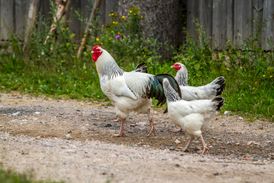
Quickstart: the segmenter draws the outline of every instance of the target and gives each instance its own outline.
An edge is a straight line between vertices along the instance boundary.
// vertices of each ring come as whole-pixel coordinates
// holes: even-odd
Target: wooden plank
[[[39,14],[42,15],[43,19],[49,21],[51,21],[52,18],[51,13],[50,1],[52,1],[52,3],[55,3],[51,0],[44,0],[40,2],[39,9]]]
[[[81,15],[82,17],[85,21],[81,21],[81,26],[80,37],[83,37],[86,26],[86,20],[87,21],[92,9],[93,0],[88,0],[90,1],[85,0],[81,0]]]
[[[274,48],[274,11],[274,1],[272,0],[264,0],[263,7],[263,22],[264,24],[262,32],[262,47],[266,50],[270,50]]]
[[[263,14],[263,0],[253,0],[253,21],[252,34],[254,38],[258,39],[258,43],[260,47],[261,45],[261,39],[263,23],[263,18],[262,20]]]
[[[98,19],[100,24],[105,24],[106,20],[105,17],[106,19],[105,15],[106,7],[106,0],[102,0],[101,3],[99,11],[98,10],[99,18]]]
[[[247,39],[248,38],[251,36],[252,32],[252,1],[248,0],[237,0],[235,1],[234,2],[234,45],[239,48],[240,48]]]
[[[78,42],[81,38],[81,34],[80,36],[81,30],[81,22],[77,16],[75,14],[76,11],[80,13],[81,15],[81,0],[72,0],[71,3],[71,9],[69,13],[69,22],[68,20],[70,29],[73,33],[75,33],[76,40],[78,40]]]
[[[233,20],[233,11],[234,13],[233,8],[235,6],[233,6],[234,1],[232,0],[226,0],[226,18],[225,16],[226,22],[226,42],[234,43],[233,42],[233,27],[234,29]]]
[[[226,39],[226,7],[226,0],[213,0],[213,6],[212,11],[213,9],[212,22],[212,47],[219,50],[224,48],[225,47]]]
[[[14,1],[12,0],[0,0],[1,8],[0,21],[0,25],[1,29],[0,30],[0,34],[1,40],[8,40],[9,36],[13,33],[14,29],[14,13],[13,9],[14,5]]]
[[[27,17],[26,22],[26,28],[24,38],[24,44],[23,48],[25,56],[28,56],[30,37],[31,39],[31,35],[36,24],[37,17],[39,5],[41,1],[39,0],[31,0],[30,4],[29,5]]]
[[[187,32],[189,36],[195,40],[197,40],[198,36],[197,34],[195,22],[198,20],[198,10],[199,0],[188,0],[187,3]]]
[[[199,14],[199,21],[202,27],[202,30],[205,31],[207,38],[211,38],[212,34],[212,6],[213,0],[200,0],[199,3],[199,10],[198,8]]]
[[[118,1],[112,0],[105,0],[105,16],[104,14],[105,18],[105,24],[111,23],[111,16],[110,18],[109,13],[114,12],[116,12],[118,8]]]
[[[28,7],[30,3],[30,0],[15,0],[15,32],[19,39],[23,40],[24,36],[25,27],[26,23],[27,13]]]

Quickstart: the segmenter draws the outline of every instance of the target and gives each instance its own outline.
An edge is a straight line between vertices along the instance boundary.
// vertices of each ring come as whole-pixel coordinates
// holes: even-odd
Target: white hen
[[[177,62],[170,67],[174,68],[177,72],[175,78],[179,85],[181,89],[182,94],[182,98],[185,100],[189,100],[210,99],[214,98],[216,96],[221,95],[224,89],[225,85],[225,80],[223,76],[218,77],[215,79],[210,83],[206,85],[200,86],[188,86],[188,73],[187,69],[184,64],[180,63]]]
[[[121,69],[117,64],[112,56],[105,50],[96,44],[92,49],[92,58],[96,65],[96,68],[99,76],[101,89],[106,96],[110,99],[115,107],[116,114],[119,118],[121,123],[120,132],[115,136],[125,136],[124,129],[124,124],[127,117],[130,112],[147,113],[149,119],[150,125],[150,129],[148,135],[151,135],[155,128],[151,114],[151,98],[154,97],[158,100],[158,104],[162,104],[166,101],[162,85],[162,79],[167,77],[176,91],[180,92],[180,89],[176,81],[172,76],[165,74],[155,76],[150,74],[139,72],[131,71],[133,72],[126,72]]]
[[[195,137],[200,137],[203,147],[202,154],[208,149],[206,144],[203,138],[202,132],[202,128],[203,124],[213,116],[218,109],[223,105],[224,101],[222,97],[218,96],[210,100],[195,100],[189,101],[183,100],[175,90],[171,86],[168,80],[164,79],[163,84],[164,92],[167,100],[168,110],[168,115],[171,120],[176,124],[182,127],[186,132],[186,133],[190,135],[190,139],[185,146],[184,151],[186,150],[194,138]]]

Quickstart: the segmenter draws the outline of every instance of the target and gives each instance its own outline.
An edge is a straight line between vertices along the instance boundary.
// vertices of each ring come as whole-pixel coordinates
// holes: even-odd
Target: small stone
[[[104,127],[112,127],[112,124],[108,123],[109,124],[105,124]]]
[[[41,114],[39,113],[42,113],[37,111],[33,114],[37,115]]]
[[[73,139],[72,138],[71,134],[66,134],[65,137],[67,140]]]
[[[239,120],[243,120],[243,117],[239,116],[241,117],[238,117]]]
[[[224,122],[219,125],[225,127],[226,125]]]
[[[214,176],[217,176],[221,174],[218,172],[213,173]]]
[[[19,111],[12,113],[12,116],[16,116],[20,114],[20,111]]]
[[[253,161],[258,161],[260,159],[258,157],[254,156],[252,160]]]
[[[27,155],[28,153],[29,152],[21,151],[22,156],[23,155]]]
[[[231,111],[225,111],[224,114],[225,115],[227,116],[231,114]]]
[[[168,148],[170,149],[168,150],[174,151],[176,149],[174,148],[176,147],[172,146]]]
[[[175,164],[175,167],[180,167],[180,165],[179,164]]]
[[[264,129],[263,125],[260,125],[258,128],[258,129],[263,130]]]
[[[180,144],[181,142],[181,141],[177,139],[174,141],[176,144]]]
[[[146,122],[138,122],[137,125],[140,126],[145,127],[146,126]]]
[[[248,141],[247,144],[248,146],[253,145],[260,145],[260,143],[253,141]]]
[[[241,144],[238,142],[236,143],[234,144],[238,146]]]
[[[41,124],[45,125],[47,123],[44,121],[40,121]]]

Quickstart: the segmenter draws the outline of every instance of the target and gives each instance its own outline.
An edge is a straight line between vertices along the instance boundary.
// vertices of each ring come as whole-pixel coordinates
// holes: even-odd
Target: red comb
[[[99,45],[94,45],[92,48],[92,50],[96,49],[101,46]]]

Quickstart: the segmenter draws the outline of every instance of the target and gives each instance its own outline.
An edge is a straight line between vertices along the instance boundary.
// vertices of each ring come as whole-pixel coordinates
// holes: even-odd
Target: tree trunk
[[[129,9],[133,6],[138,6],[143,17],[141,21],[141,25],[143,36],[149,38],[154,38],[164,45],[173,45],[177,47],[182,43],[184,39],[183,30],[183,26],[186,21],[184,16],[183,16],[186,10],[186,0],[142,0],[144,1],[134,0],[129,1],[127,0],[119,0],[118,12],[122,15],[127,15]],[[171,56],[172,53],[168,50],[167,51],[165,46],[161,46],[161,51],[162,56],[167,58]]]

